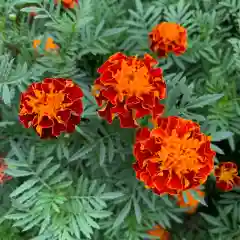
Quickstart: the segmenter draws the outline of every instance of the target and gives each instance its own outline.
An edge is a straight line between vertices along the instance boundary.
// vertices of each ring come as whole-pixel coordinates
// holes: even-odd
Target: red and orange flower
[[[83,93],[80,87],[73,83],[71,79],[51,78],[46,78],[40,83],[34,83],[28,87],[28,88],[21,96],[19,118],[22,123],[26,128],[33,127],[41,138],[46,138],[59,136],[61,132],[65,132],[70,133],[75,130],[75,125],[80,124],[80,117],[83,111],[83,107],[81,98],[83,97]]]
[[[0,158],[0,184],[3,184],[4,182],[12,179],[12,177],[5,174],[4,172],[7,168],[8,167],[6,163],[5,163],[3,158],[1,156]]]
[[[63,6],[66,8],[74,8],[77,3],[78,5],[78,0],[64,0],[58,1],[60,0],[54,0],[55,5],[56,4],[60,2],[62,2]]]
[[[157,194],[162,194],[167,193],[173,195],[185,190],[197,187],[205,182],[213,169],[215,152],[210,149],[210,138],[202,133],[201,133],[199,125],[189,120],[187,120],[177,117],[170,116],[170,117],[157,119],[156,126],[152,131],[147,128],[141,128],[137,133],[136,138],[136,142],[134,146],[134,154],[136,161],[133,166],[136,172],[136,177],[145,183],[146,187],[152,189]]]
[[[186,203],[182,194],[179,194],[178,197],[178,205],[182,208],[189,208],[188,213],[191,214],[195,212],[199,204],[199,201],[196,199],[194,197],[191,191],[187,191],[185,192],[187,200],[187,202]],[[205,192],[199,189],[195,189],[191,190],[196,192],[195,193],[201,198],[204,198],[205,196]]]
[[[216,168],[214,172],[214,174],[216,178],[216,186],[220,189],[224,191],[228,191],[232,190],[234,186],[240,186],[240,178],[238,175],[238,169],[236,164],[232,162],[222,162],[224,163],[220,163]]]
[[[46,41],[44,49],[46,49],[44,50],[48,52],[50,51],[59,49],[59,47],[56,43],[55,45],[53,38],[49,37],[48,37]],[[41,40],[39,39],[35,39],[33,42],[33,48],[36,49],[40,46],[41,42]]]
[[[153,28],[152,32],[149,33],[150,49],[154,52],[160,57],[165,57],[167,56],[169,52],[173,52],[178,56],[182,54],[186,51],[187,45],[187,32],[185,28],[176,23],[166,22],[162,22]]]
[[[98,104],[101,108],[98,112],[100,116],[108,121],[111,124],[115,116],[119,117],[122,128],[133,128],[138,126],[136,119],[143,117],[150,114],[154,117],[162,115],[164,109],[164,105],[160,104],[160,100],[165,98],[166,92],[166,85],[163,79],[161,68],[153,68],[153,66],[157,64],[157,61],[147,54],[145,54],[144,58],[140,59],[134,56],[128,57],[121,53],[117,53],[112,56],[98,69],[98,73],[100,73],[100,77],[95,82],[93,88],[93,94],[95,97]]]
[[[147,233],[152,236],[155,237],[159,237],[160,240],[170,240],[170,233],[161,226],[160,225],[156,225],[153,229],[148,231]]]

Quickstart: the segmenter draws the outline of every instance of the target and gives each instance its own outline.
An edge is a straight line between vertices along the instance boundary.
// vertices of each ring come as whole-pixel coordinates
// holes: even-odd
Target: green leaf
[[[99,229],[100,229],[100,227],[89,215],[85,214],[84,215],[84,216],[88,224],[94,228]]]
[[[108,199],[106,200],[114,199],[124,196],[124,194],[120,192],[107,192],[109,193],[104,193],[99,197],[102,199]]]
[[[113,228],[116,228],[122,224],[125,218],[126,218],[130,211],[132,203],[131,199],[120,212],[113,225]]]
[[[38,166],[36,170],[36,173],[39,174],[47,168],[50,163],[53,159],[53,157],[48,157],[48,158],[41,162]]]
[[[2,97],[5,104],[10,105],[11,103],[11,95],[8,85],[4,84],[3,86],[2,93]]]
[[[204,213],[200,213],[200,214],[206,221],[214,226],[223,227],[223,226],[222,222],[218,219],[209,215],[208,215]]]
[[[46,180],[50,177],[60,168],[60,164],[57,164],[51,167],[45,171],[42,178],[45,180]]]
[[[26,7],[24,8],[23,8],[19,11],[29,13],[33,12],[36,13],[43,11],[43,9],[42,8],[34,7]]]
[[[92,212],[88,212],[89,216],[93,217],[94,218],[99,218],[100,219],[108,217],[113,214],[111,213],[113,212],[107,211],[96,211]]]
[[[141,0],[135,0],[136,8],[137,8],[137,12],[141,14],[142,16],[144,12],[143,7]]]
[[[80,233],[79,228],[77,222],[74,215],[73,217],[72,215],[71,222],[71,228],[76,236],[76,237],[80,239]]]
[[[212,134],[211,137],[212,137],[211,141],[216,142],[221,141],[230,137],[234,134],[233,133],[228,131],[224,131],[220,132],[217,132]]]
[[[192,102],[185,106],[186,109],[198,108],[205,107],[203,106],[207,105],[211,104],[215,102],[224,96],[224,94],[207,94],[209,95],[205,95],[198,98],[192,101]]]
[[[11,176],[14,177],[20,177],[33,175],[34,173],[29,171],[14,169],[7,169],[6,171],[5,169],[5,173],[6,173]]]
[[[66,179],[68,175],[68,171],[65,171],[55,176],[50,180],[49,185],[53,185],[57,184],[61,182],[65,179]]]
[[[141,210],[139,206],[139,204],[136,198],[133,198],[133,203],[135,214],[138,224],[142,223],[141,222],[142,216]]]
[[[102,140],[100,140],[100,146],[99,161],[101,167],[104,163],[105,161],[106,152],[106,148]]]
[[[30,179],[26,181],[22,184],[15,190],[10,194],[10,197],[15,197],[20,194],[29,189],[37,183],[39,181],[36,179]]]
[[[108,37],[116,35],[120,33],[121,33],[127,29],[126,27],[120,27],[118,28],[114,28],[106,30],[101,36],[104,37]]]
[[[211,143],[211,149],[219,154],[220,154],[224,155],[224,151],[216,145]]]
[[[30,215],[27,213],[16,213],[14,214],[10,214],[3,217],[6,219],[15,220],[24,219],[28,217]]]
[[[114,158],[114,146],[111,138],[109,136],[108,141],[108,160],[110,164],[113,160]]]
[[[76,153],[71,157],[69,158],[69,162],[76,161],[74,160],[80,159],[84,157],[89,153],[92,152],[95,147],[96,147],[97,143],[93,144],[91,144],[83,147]]]
[[[15,123],[16,122],[11,122],[7,121],[9,122],[0,122],[0,129],[2,127],[3,128],[7,127],[11,125],[14,125]]]
[[[10,142],[11,146],[12,149],[14,153],[18,158],[21,162],[25,162],[25,158],[26,158],[24,154],[20,148],[19,148],[15,142],[11,140]]]

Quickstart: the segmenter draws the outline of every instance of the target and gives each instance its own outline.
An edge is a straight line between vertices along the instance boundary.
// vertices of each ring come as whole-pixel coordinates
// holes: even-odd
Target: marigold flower
[[[161,226],[160,225],[156,225],[153,229],[148,231],[147,233],[150,235],[155,237],[159,237],[160,239],[161,240],[170,240],[170,233]]]
[[[74,8],[76,3],[77,4],[78,4],[78,0],[62,0],[59,2],[63,2],[62,3],[65,8]],[[60,0],[54,0],[54,2],[56,5],[59,1]]]
[[[163,79],[161,68],[153,68],[153,66],[157,64],[157,61],[147,54],[145,54],[144,58],[140,59],[134,56],[128,57],[121,53],[117,53],[112,56],[98,69],[98,73],[100,73],[100,77],[95,82],[93,88],[93,94],[95,97],[98,104],[101,108],[98,112],[100,116],[107,120],[111,124],[115,116],[119,117],[122,128],[129,128],[138,126],[136,119],[143,117],[150,114],[154,117],[159,116],[163,113],[164,107],[159,101],[165,98],[166,92],[166,85]]]
[[[166,22],[162,22],[153,28],[152,32],[149,33],[150,49],[154,52],[160,57],[165,57],[167,56],[169,52],[173,52],[178,56],[185,52],[187,47],[187,32],[185,28],[176,23]]]
[[[55,45],[53,38],[49,37],[48,37],[45,44],[45,51],[57,50],[59,47],[56,43]],[[36,38],[33,42],[33,48],[36,49],[38,48],[41,43],[41,40],[37,39]]]
[[[80,87],[73,83],[71,79],[51,78],[46,78],[40,83],[34,83],[28,87],[27,91],[21,94],[20,107],[19,118],[22,123],[26,128],[33,127],[41,138],[55,137],[60,135],[60,133],[64,131],[71,134],[75,129],[75,125],[80,124],[80,117],[83,111],[83,107],[81,98],[83,97],[83,93]]]
[[[152,131],[147,128],[141,128],[137,133],[136,138],[136,142],[134,146],[134,154],[136,161],[133,166],[136,172],[136,177],[140,180],[144,182],[147,187],[152,189],[157,194],[162,194],[167,193],[173,195],[185,190],[197,187],[205,182],[208,176],[213,169],[215,152],[210,149],[210,138],[200,132],[200,128],[199,125],[189,120],[186,120],[178,117],[170,116],[171,117],[157,119],[156,124],[157,126]]]
[[[178,197],[178,205],[182,208],[189,208],[189,210],[187,212],[190,214],[196,212],[196,210],[199,204],[199,202],[198,200],[194,198],[191,191],[186,191],[185,193],[187,198],[187,202],[185,202],[182,194],[179,194]],[[201,189],[192,189],[192,191],[195,191],[197,193],[199,197],[204,198],[205,196],[205,192],[200,190]]]
[[[3,158],[1,156],[0,159],[0,184],[3,184],[5,181],[13,179],[12,178],[12,177],[5,174],[4,172],[7,168],[8,167],[6,163],[5,163]]]
[[[222,162],[224,163],[220,163],[215,169],[214,174],[216,178],[216,186],[220,189],[224,191],[228,191],[232,190],[234,186],[240,186],[240,178],[238,175],[238,169],[236,164],[232,162]]]

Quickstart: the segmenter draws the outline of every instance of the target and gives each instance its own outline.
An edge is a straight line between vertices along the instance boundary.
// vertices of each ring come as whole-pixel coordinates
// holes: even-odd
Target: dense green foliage
[[[240,192],[236,190],[229,193],[220,193],[216,190],[214,178],[210,177],[206,185],[208,207],[201,205],[196,214],[188,215],[185,210],[178,207],[174,199],[170,199],[166,196],[160,197],[148,190],[136,179],[132,166],[134,159],[132,155],[132,145],[134,141],[134,129],[121,129],[117,120],[111,126],[99,118],[96,112],[97,106],[89,88],[98,76],[96,70],[111,55],[119,51],[129,55],[141,55],[146,52],[150,52],[148,44],[148,32],[161,21],[172,21],[182,24],[188,31],[188,51],[179,58],[171,54],[168,58],[159,60],[168,88],[168,97],[165,101],[167,109],[165,115],[176,115],[196,121],[201,124],[203,132],[212,136],[212,147],[218,154],[215,162],[230,160],[239,163],[238,147],[240,131],[240,100],[239,96],[240,58],[240,2],[235,0],[83,0],[72,10],[56,7],[51,0],[0,0],[0,95],[1,99],[0,150],[8,166],[7,173],[14,178],[0,186],[1,210],[0,240],[11,240],[75,240],[79,239],[108,240],[139,240],[148,237],[146,231],[158,223],[168,229],[174,239],[189,240],[211,240],[240,240]],[[26,129],[18,122],[19,95],[31,82],[38,82],[47,77],[68,77],[81,86],[85,94],[83,117],[87,119],[77,126],[75,134],[64,134],[54,140],[41,140],[32,129]],[[52,36],[60,47],[59,54],[46,54],[40,57],[35,55],[32,46],[33,40],[41,36],[45,37]],[[29,12],[36,12],[37,16],[33,19],[29,16]],[[218,143],[225,139],[224,146]]]

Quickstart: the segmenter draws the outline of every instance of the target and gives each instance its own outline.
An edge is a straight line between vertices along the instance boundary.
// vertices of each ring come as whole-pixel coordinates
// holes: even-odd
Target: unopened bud
[[[17,16],[15,15],[17,14],[12,13],[10,14],[9,15],[9,19],[13,21],[15,21]]]

